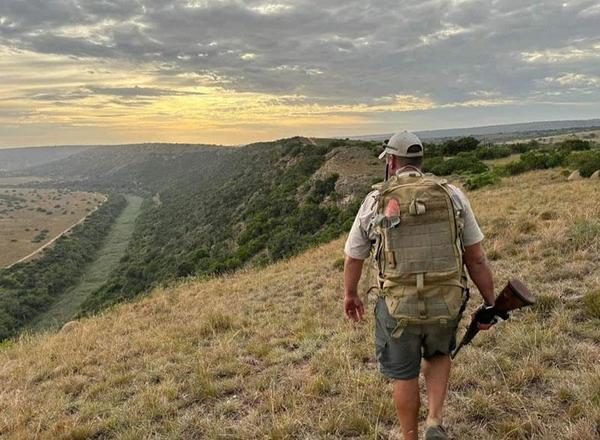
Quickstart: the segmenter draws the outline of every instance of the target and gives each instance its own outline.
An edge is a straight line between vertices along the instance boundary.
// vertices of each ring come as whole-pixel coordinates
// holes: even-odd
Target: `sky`
[[[0,0],[0,146],[156,142],[235,144],[293,136],[350,136],[408,130],[463,127],[546,120],[600,118],[600,4],[599,0],[549,1],[496,0],[492,1],[286,0]]]

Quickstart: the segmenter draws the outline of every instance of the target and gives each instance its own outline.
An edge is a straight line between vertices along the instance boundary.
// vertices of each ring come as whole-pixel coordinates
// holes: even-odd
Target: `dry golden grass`
[[[103,194],[77,191],[73,192],[50,189],[0,188],[0,250],[0,267],[4,267],[24,257],[42,246],[87,215],[106,199]],[[46,229],[47,233],[38,235]]]
[[[373,357],[372,316],[363,325],[353,326],[342,318],[342,275],[337,264],[344,241],[338,240],[262,270],[250,270],[219,279],[186,281],[179,285],[155,291],[151,297],[116,308],[62,332],[22,338],[0,347],[0,437],[13,439],[158,438],[182,439],[327,438],[390,438],[397,428],[390,396],[391,385],[379,376]],[[567,182],[556,172],[541,172],[504,180],[499,186],[470,194],[485,233],[499,287],[513,276],[523,279],[540,298],[539,307],[518,313],[510,320],[483,334],[455,360],[445,419],[455,439],[598,439],[600,420],[600,373],[599,320],[590,314],[582,297],[599,286],[600,237],[589,235],[583,241],[575,224],[595,221],[600,215],[597,183],[589,181]],[[471,308],[480,301],[471,299]]]

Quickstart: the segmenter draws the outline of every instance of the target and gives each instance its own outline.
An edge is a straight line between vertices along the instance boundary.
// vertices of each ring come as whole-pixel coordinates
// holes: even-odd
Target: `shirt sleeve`
[[[372,245],[370,234],[370,224],[375,207],[374,191],[366,197],[358,211],[345,244],[344,253],[351,258],[364,260],[369,257]]]
[[[466,246],[477,244],[483,240],[484,236],[479,226],[469,201],[465,194],[459,189],[453,186],[451,187],[459,197],[463,205],[464,211],[464,217],[463,244]]]

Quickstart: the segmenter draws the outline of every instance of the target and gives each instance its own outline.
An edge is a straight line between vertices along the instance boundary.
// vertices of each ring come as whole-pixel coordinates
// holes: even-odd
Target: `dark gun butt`
[[[507,283],[506,287],[499,294],[495,301],[495,305],[489,309],[481,308],[477,311],[470,324],[463,338],[456,348],[450,353],[453,360],[463,346],[469,344],[479,331],[478,323],[491,323],[498,317],[505,320],[509,318],[509,312],[535,304],[535,299],[526,286],[519,280],[513,279]]]

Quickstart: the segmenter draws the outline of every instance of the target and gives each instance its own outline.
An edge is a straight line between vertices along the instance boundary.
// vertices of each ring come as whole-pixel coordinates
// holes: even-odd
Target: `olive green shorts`
[[[381,373],[387,378],[407,380],[419,377],[421,358],[428,358],[440,354],[449,354],[456,344],[456,332],[459,320],[454,320],[445,325],[439,324],[420,325],[416,324],[410,324],[406,327],[398,338],[390,336],[397,325],[397,321],[390,316],[384,298],[378,298],[375,310],[375,319],[376,323],[375,336],[376,355]]]

